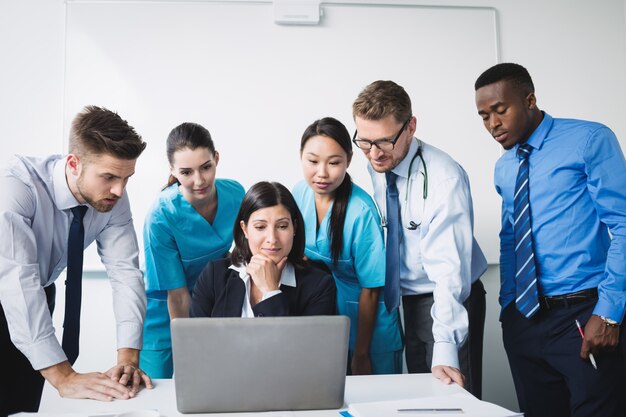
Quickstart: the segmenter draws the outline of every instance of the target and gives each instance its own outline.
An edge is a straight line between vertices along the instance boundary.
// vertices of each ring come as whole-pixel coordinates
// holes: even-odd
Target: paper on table
[[[9,417],[31,417],[29,416],[36,417],[113,417],[117,416],[117,413],[109,413],[107,414],[101,413],[96,414],[90,413],[73,412],[69,413],[62,412],[54,413],[49,413],[45,412],[41,413],[31,413],[23,412],[21,413],[13,414]]]
[[[26,417],[30,416],[43,417],[159,417],[160,413],[156,410],[132,410],[134,411],[120,412],[100,412],[96,413],[90,412],[66,412],[60,413],[56,412],[46,413],[48,412],[38,413],[24,412],[12,415],[11,417]]]
[[[523,416],[523,414],[517,413],[487,402],[481,401],[472,396],[464,394],[455,394],[451,395],[400,400],[350,404],[348,411],[354,417],[436,417],[461,415],[464,417],[510,417]],[[450,409],[463,409],[462,413]],[[446,409],[451,411],[444,411]]]
[[[10,415],[10,417],[31,417],[29,416],[36,417],[90,417],[89,413],[73,412],[44,412],[40,413],[32,412],[22,412]],[[113,417],[116,414],[112,414]]]

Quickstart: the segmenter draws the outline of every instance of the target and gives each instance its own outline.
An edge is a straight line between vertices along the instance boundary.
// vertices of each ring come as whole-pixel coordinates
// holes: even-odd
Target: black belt
[[[597,300],[598,296],[597,288],[592,288],[573,293],[555,296],[539,297],[539,302],[542,309],[547,310],[560,307],[567,307],[588,301]]]

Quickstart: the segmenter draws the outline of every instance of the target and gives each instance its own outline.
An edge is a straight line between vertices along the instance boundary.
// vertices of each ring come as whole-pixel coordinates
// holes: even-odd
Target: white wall
[[[452,155],[468,171],[474,196],[476,238],[490,262],[498,260],[499,199],[488,176],[483,175],[484,167],[494,165],[501,152],[496,141],[481,140],[485,130],[475,119],[473,82],[477,73],[498,62],[496,11],[491,8],[471,8],[404,6],[395,7],[336,4],[326,5],[320,26],[278,26],[272,19],[272,3],[207,2],[111,3],[68,3],[66,30],[65,128],[85,103],[95,103],[119,111],[142,134],[148,145],[137,164],[137,172],[127,186],[138,232],[142,230],[144,217],[164,183],[167,170],[165,138],[172,127],[188,119],[209,127],[221,156],[217,176],[236,179],[246,187],[262,179],[278,180],[290,188],[303,178],[298,157],[300,132],[315,119],[329,114],[340,119],[353,132],[351,104],[360,89],[375,79],[394,79],[414,98],[413,110],[418,116],[416,136]],[[357,151],[348,170],[355,183],[371,191],[366,158]],[[97,269],[101,264],[95,251],[86,252],[84,268]],[[409,47],[399,43],[389,45],[389,38],[412,40]],[[116,21],[118,30],[110,30],[111,21]],[[465,71],[457,71],[461,61]],[[431,186],[438,180],[430,177]],[[370,51],[377,51],[373,60]]]
[[[604,122],[616,132],[622,144],[626,143],[626,120],[620,116],[626,92],[626,78],[622,76],[626,67],[625,0],[600,0],[592,2],[583,0],[530,0],[522,2],[511,0],[397,0],[392,3],[445,6],[495,7],[499,14],[501,60],[521,63],[529,69],[535,81],[540,105],[556,116],[580,117]],[[0,123],[3,135],[2,141],[6,153],[44,154],[62,151],[65,140],[62,136],[64,65],[65,0],[0,0]],[[368,1],[346,0],[345,3],[362,3]]]
[[[587,1],[583,0],[432,0],[428,1],[397,1],[405,4],[495,7],[498,11],[500,30],[500,54],[502,61],[519,62],[527,67],[534,79],[540,107],[555,116],[586,118],[603,122],[615,130],[624,150],[626,143],[626,120],[623,116],[626,97],[626,3],[622,0]],[[0,0],[0,112],[1,142],[6,153],[46,154],[63,152],[63,115],[65,3],[61,0]],[[498,268],[492,265],[484,278],[488,291],[488,316],[485,345],[485,399],[514,409],[515,401],[506,362],[502,353],[497,304]],[[93,328],[112,328],[109,311],[110,302],[101,303],[103,281],[93,280],[85,284],[84,323],[94,321]],[[111,340],[113,331],[101,340],[84,330],[83,335],[89,344],[78,363],[79,370],[103,369],[115,357],[111,353],[114,343],[106,348],[104,339]],[[486,165],[484,175],[491,176],[493,167]],[[484,140],[491,140],[485,132]]]
[[[2,148],[7,155],[18,153],[33,155],[42,155],[62,152],[64,67],[65,11],[64,0],[0,0],[0,120]]]

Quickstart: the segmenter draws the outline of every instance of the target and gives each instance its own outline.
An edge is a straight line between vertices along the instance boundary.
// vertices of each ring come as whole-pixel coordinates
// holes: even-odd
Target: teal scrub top
[[[236,181],[227,179],[216,179],[215,184],[218,202],[216,215],[212,224],[206,221],[181,194],[178,183],[163,190],[148,214],[144,225],[145,275],[145,282],[147,297],[147,310],[144,325],[144,349],[156,350],[171,348],[170,322],[167,301],[167,291],[185,286],[192,291],[198,276],[208,262],[225,256],[230,249],[233,241],[233,225],[245,192],[242,186]]]
[[[361,188],[354,183],[347,207],[343,231],[343,246],[337,264],[332,261],[330,237],[328,231],[332,206],[329,208],[318,229],[314,193],[305,181],[301,181],[294,188],[293,195],[302,213],[305,225],[306,243],[305,254],[309,259],[323,262],[331,271],[335,279],[337,290],[337,305],[339,314],[348,316],[351,320],[350,331],[350,350],[354,350],[357,335],[358,305],[361,289],[383,287],[385,283],[385,255],[384,239],[377,209],[371,197]],[[392,352],[402,349],[402,339],[397,311],[392,313],[387,312],[382,291],[379,297],[376,323],[370,346],[370,353]]]

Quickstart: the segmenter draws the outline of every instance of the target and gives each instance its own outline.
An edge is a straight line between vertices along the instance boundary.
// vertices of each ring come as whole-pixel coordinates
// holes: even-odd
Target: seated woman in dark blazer
[[[200,274],[193,291],[190,312],[190,317],[241,317],[330,315],[335,314],[336,288],[331,275],[303,260],[305,242],[304,227],[302,216],[289,190],[279,183],[259,182],[250,188],[243,199],[234,226],[234,239],[235,247],[230,258],[209,262]]]

